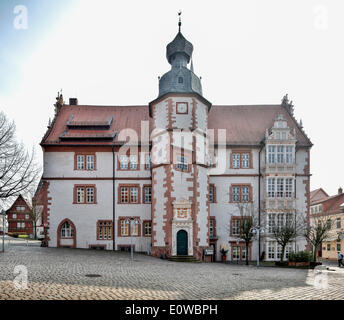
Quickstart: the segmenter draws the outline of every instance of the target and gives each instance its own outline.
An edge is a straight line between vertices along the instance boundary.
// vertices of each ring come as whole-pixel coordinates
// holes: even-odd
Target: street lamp
[[[264,228],[263,228],[260,226],[255,226],[257,227],[253,227],[251,230],[254,235],[257,234],[258,239],[260,238],[260,234],[264,234]],[[257,259],[257,267],[259,267],[260,257],[259,246],[259,242],[258,242]],[[247,252],[246,254],[248,254]]]
[[[131,250],[131,259],[133,262],[133,237],[132,239],[133,228],[134,224],[138,225],[140,223],[139,219],[134,219],[136,218],[131,217],[129,221],[129,219],[126,220],[126,224],[130,224],[130,232],[131,246],[130,244]]]

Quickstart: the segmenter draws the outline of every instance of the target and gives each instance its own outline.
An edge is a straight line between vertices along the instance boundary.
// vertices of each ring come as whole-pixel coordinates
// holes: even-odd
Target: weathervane
[[[181,24],[182,26],[181,17],[182,12],[181,9],[178,13],[179,19],[179,24],[178,22],[179,29],[179,33],[181,30]]]

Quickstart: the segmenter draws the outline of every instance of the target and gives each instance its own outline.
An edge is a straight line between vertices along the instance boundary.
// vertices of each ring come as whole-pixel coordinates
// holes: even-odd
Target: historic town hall
[[[159,79],[159,93],[157,98],[144,106],[111,106],[79,105],[77,98],[72,98],[65,104],[60,93],[55,104],[55,116],[41,142],[44,155],[44,172],[37,193],[44,212],[44,222],[48,247],[102,248],[109,250],[125,250],[133,242],[135,251],[146,252],[158,257],[189,256],[202,261],[206,249],[214,248],[213,259],[221,260],[220,247],[228,246],[227,260],[244,260],[248,254],[249,259],[255,260],[258,254],[268,260],[280,259],[281,248],[271,235],[271,226],[300,215],[307,220],[309,216],[310,162],[311,142],[293,115],[293,106],[286,95],[279,105],[213,105],[203,96],[200,78],[194,73],[192,61],[193,45],[182,35],[179,22],[179,31],[173,41],[167,45],[167,59],[172,68]],[[238,237],[240,221],[248,216],[253,216],[256,229],[261,228],[262,232],[250,243],[248,253],[244,241]],[[292,250],[304,250],[307,245],[306,240],[301,236],[287,246],[286,255]]]

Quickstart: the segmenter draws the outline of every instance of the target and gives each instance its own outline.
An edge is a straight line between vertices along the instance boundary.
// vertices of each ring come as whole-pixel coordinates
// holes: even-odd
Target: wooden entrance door
[[[179,256],[188,255],[188,235],[186,231],[184,230],[179,230],[177,234],[177,255]]]

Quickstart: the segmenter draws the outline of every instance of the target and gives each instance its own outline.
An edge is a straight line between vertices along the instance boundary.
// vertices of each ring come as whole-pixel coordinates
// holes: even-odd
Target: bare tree
[[[0,112],[0,205],[4,205],[6,201],[18,196],[20,194],[30,192],[35,184],[39,175],[40,169],[35,160],[35,154],[33,149],[31,153],[26,151],[22,143],[20,143],[16,140],[15,133],[16,128],[14,122],[10,122],[3,112]]]
[[[257,222],[257,216],[254,207],[252,203],[238,203],[237,205],[240,215],[240,219],[238,219],[238,233],[235,237],[245,242],[246,250],[246,265],[250,264],[249,263],[249,246],[251,242],[255,235],[252,229],[256,226]]]
[[[280,245],[282,250],[281,255],[280,261],[283,262],[285,250],[286,246],[292,241],[299,235],[302,234],[302,230],[304,230],[304,220],[300,218],[297,213],[280,213],[276,215],[277,223],[275,218],[270,224],[271,231],[271,237],[275,239],[279,246]]]
[[[30,218],[33,224],[34,232],[34,239],[37,239],[37,225],[41,219],[42,215],[41,214],[41,205],[38,204],[36,198],[34,197],[36,196],[32,197],[32,202],[30,210]]]
[[[312,244],[313,248],[313,261],[316,262],[317,251],[319,247],[325,239],[329,237],[330,233],[331,228],[332,229],[333,222],[328,216],[322,215],[318,215],[320,216],[312,216],[311,218],[311,222],[309,223],[305,229],[304,235],[308,241]]]

